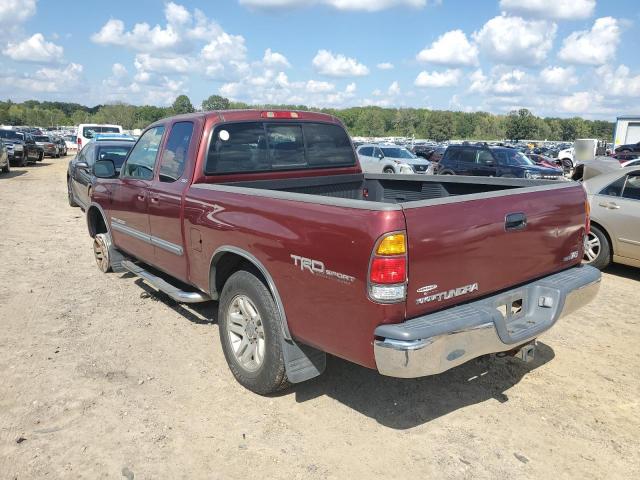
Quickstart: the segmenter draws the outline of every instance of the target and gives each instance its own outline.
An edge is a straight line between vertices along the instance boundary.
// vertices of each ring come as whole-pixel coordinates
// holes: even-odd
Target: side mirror
[[[94,165],[94,175],[99,178],[114,178],[116,175],[116,171],[114,163],[112,160],[99,160]]]
[[[384,158],[384,155],[383,154],[379,154],[378,157],[380,160]]]
[[[79,168],[84,169],[88,169],[89,167],[87,163],[82,161],[76,163],[76,167]]]

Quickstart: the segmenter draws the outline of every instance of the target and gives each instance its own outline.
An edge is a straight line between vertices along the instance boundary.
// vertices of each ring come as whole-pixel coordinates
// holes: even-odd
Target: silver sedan
[[[640,267],[640,167],[636,166],[616,170],[593,177],[583,182],[591,208],[591,229],[586,241],[584,261],[600,269],[604,268],[612,262]]]

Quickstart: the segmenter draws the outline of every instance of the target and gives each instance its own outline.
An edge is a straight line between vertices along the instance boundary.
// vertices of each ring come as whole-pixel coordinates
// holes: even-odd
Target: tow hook
[[[535,356],[535,351],[537,343],[535,340],[524,345],[516,350],[516,349],[504,352],[500,352],[495,355],[500,358],[509,356],[520,359],[522,361],[528,363],[534,360]]]
[[[527,363],[533,361],[535,357],[536,341],[527,344],[522,347],[515,353],[514,357],[519,359]]]

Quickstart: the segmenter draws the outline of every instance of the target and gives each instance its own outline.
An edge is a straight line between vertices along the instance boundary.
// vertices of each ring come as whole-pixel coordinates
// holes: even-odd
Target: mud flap
[[[323,373],[326,367],[326,353],[304,344],[294,342],[293,340],[288,340],[281,336],[282,348],[287,376],[288,380],[292,383],[299,383],[318,376]]]

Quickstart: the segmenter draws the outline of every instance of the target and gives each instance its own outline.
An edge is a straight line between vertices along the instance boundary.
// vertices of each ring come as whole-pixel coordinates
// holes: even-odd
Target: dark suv
[[[630,144],[624,144],[619,146],[615,149],[615,153],[640,153],[640,142],[636,142],[638,143]]]
[[[0,138],[2,138],[7,148],[10,162],[19,166],[25,166],[29,163],[34,163],[42,159],[43,154],[37,146],[35,141],[31,134],[27,132],[22,132],[10,129],[0,129]]]
[[[438,166],[437,174],[444,175],[458,175],[519,178],[538,179],[558,179],[562,177],[562,170],[554,168],[540,167],[518,150],[506,147],[492,147],[484,145],[453,145],[448,147]]]

